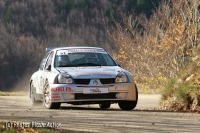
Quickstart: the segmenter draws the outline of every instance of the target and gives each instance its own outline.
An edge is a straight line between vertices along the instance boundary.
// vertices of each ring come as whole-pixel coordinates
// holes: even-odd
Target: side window
[[[48,58],[49,53],[47,53],[44,57],[41,62],[40,67],[40,68],[38,69],[43,70],[43,68],[46,62],[47,56]]]
[[[46,68],[49,64],[50,66],[53,58],[53,56],[54,52],[51,52],[49,58],[48,57],[47,62],[45,66]]]

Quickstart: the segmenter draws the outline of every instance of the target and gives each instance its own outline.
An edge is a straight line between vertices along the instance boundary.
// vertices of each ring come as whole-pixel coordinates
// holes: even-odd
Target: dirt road
[[[33,108],[30,105],[30,101],[28,97],[24,96],[0,96],[0,121],[6,121],[9,128],[10,123],[15,123],[11,126],[19,124],[22,126],[46,126],[65,130],[93,132],[107,132],[111,133],[126,132],[160,132],[191,132],[193,133],[200,132],[200,114],[162,111],[156,110],[161,95],[149,95],[139,94],[139,101],[137,106],[135,110],[129,111],[123,111],[119,109],[118,105],[112,105],[110,109],[103,110],[99,109],[98,105],[93,105],[75,106],[66,104],[62,104],[60,109],[56,110],[49,110],[44,108],[40,106]]]

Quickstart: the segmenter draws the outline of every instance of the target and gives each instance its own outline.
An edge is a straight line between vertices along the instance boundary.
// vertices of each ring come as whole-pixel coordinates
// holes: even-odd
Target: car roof
[[[80,46],[78,47],[50,47],[46,48],[46,52],[53,51],[51,50],[56,50],[69,49],[101,49],[105,51],[103,48],[97,47],[90,47]]]

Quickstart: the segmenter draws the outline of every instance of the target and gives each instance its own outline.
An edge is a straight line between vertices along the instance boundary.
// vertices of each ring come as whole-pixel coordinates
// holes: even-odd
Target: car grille
[[[90,79],[74,79],[76,85],[77,84],[85,84],[86,85],[90,83]]]
[[[100,79],[101,83],[104,84],[110,84],[115,83],[115,78],[108,78],[106,79]]]
[[[76,93],[75,95],[75,99],[116,99],[115,94],[115,93],[100,94],[86,94]]]

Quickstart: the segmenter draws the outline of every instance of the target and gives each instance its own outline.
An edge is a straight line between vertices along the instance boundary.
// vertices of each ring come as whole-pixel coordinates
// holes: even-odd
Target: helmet
[[[59,66],[65,65],[69,64],[70,61],[68,56],[66,55],[62,55],[58,57],[58,62]]]

